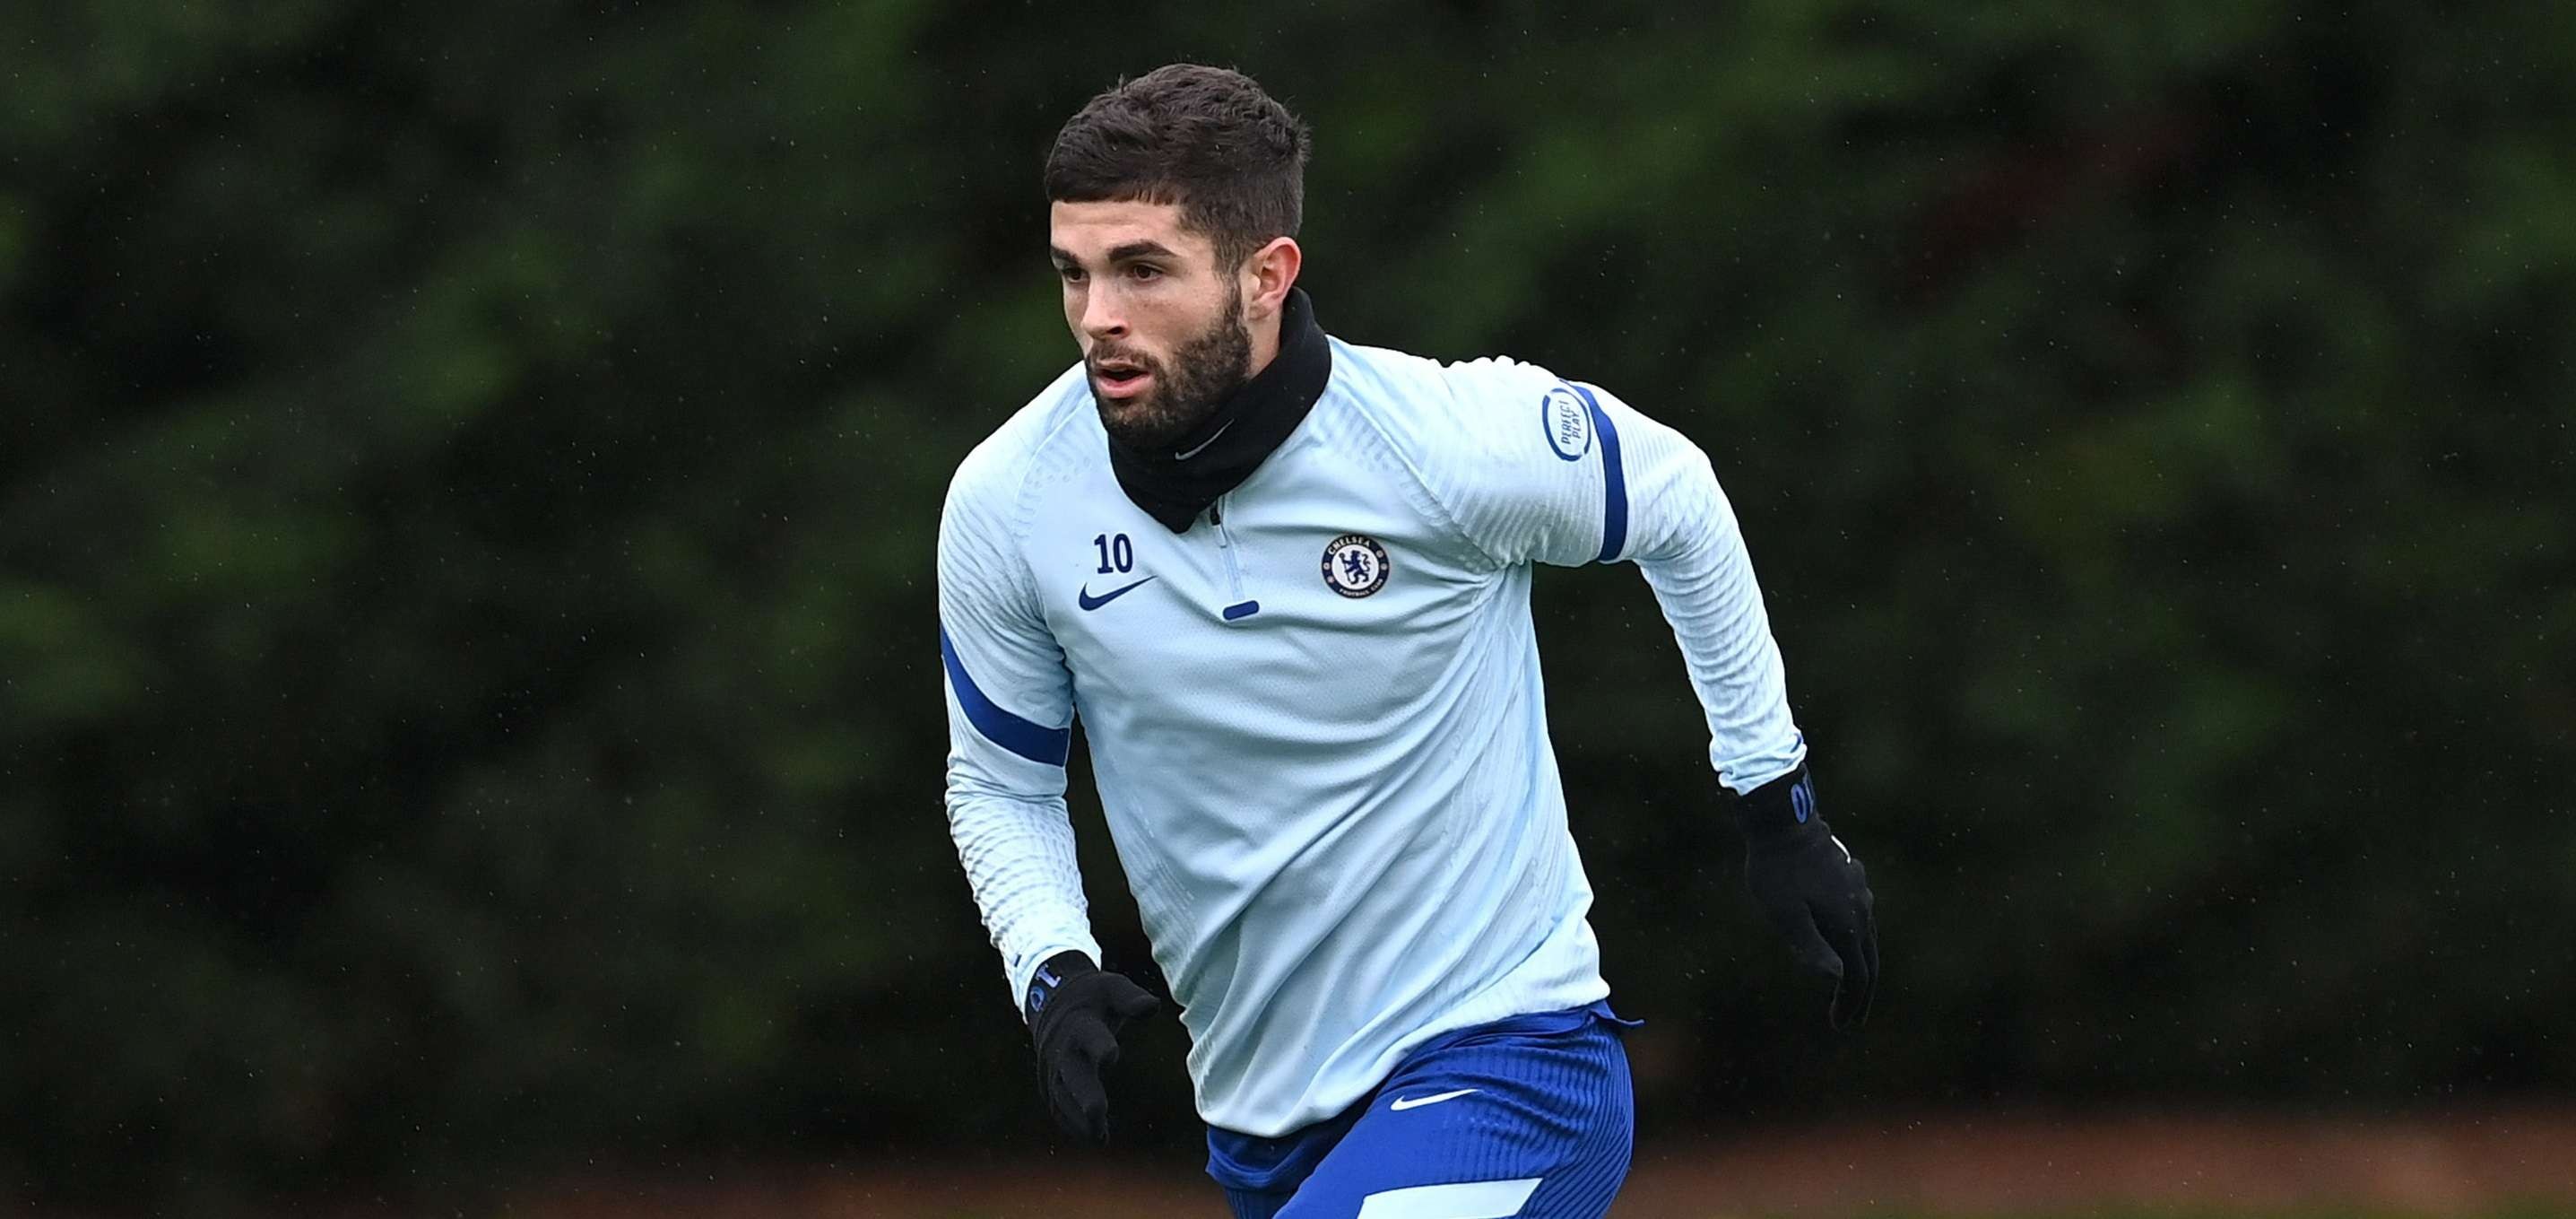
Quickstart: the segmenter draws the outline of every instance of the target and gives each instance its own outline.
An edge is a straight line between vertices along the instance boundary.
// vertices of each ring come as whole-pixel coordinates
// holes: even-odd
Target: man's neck
[[[1247,356],[1247,380],[1176,443],[1141,452],[1107,437],[1112,469],[1131,501],[1175,534],[1183,532],[1220,497],[1248,478],[1297,428],[1329,384],[1332,363],[1328,338],[1315,322],[1305,294],[1293,290],[1272,317],[1245,324],[1258,356]],[[1290,313],[1297,316],[1297,327],[1286,325]]]
[[[1280,329],[1285,309],[1283,304],[1282,308],[1250,324],[1250,354],[1245,376],[1247,380],[1260,375],[1277,356],[1280,344]]]

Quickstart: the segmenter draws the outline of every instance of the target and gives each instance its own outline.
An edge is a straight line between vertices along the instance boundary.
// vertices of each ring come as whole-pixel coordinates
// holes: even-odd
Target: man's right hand
[[[1124,976],[1102,971],[1080,952],[1066,951],[1049,958],[1037,971],[1026,1000],[1026,1012],[1037,1055],[1042,1090],[1060,1126],[1068,1133],[1104,1144],[1108,1138],[1107,1101],[1101,1072],[1119,1059],[1117,1035],[1129,1022],[1152,1014],[1160,1002]]]

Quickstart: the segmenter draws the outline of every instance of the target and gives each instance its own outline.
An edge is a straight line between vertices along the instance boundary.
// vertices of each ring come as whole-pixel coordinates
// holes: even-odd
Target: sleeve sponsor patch
[[[1570,387],[1560,385],[1550,389],[1542,398],[1542,423],[1549,445],[1561,461],[1578,461],[1589,453],[1593,443],[1592,415],[1587,405]]]

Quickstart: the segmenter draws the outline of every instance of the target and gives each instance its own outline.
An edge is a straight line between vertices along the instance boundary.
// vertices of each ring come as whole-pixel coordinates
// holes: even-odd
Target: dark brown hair
[[[1174,63],[1098,94],[1064,125],[1048,155],[1042,179],[1050,202],[1137,201],[1178,205],[1183,225],[1212,239],[1220,268],[1231,269],[1272,238],[1297,234],[1302,212],[1303,172],[1310,148],[1310,132],[1298,119],[1248,77],[1232,70]]]

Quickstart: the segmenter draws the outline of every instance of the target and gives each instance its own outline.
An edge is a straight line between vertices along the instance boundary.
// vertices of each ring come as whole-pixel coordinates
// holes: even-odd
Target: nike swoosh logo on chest
[[[1155,576],[1148,576],[1134,582],[1111,590],[1096,597],[1089,592],[1087,585],[1078,594],[1078,607],[1085,612],[1096,610],[1121,596],[1153,580]]]

